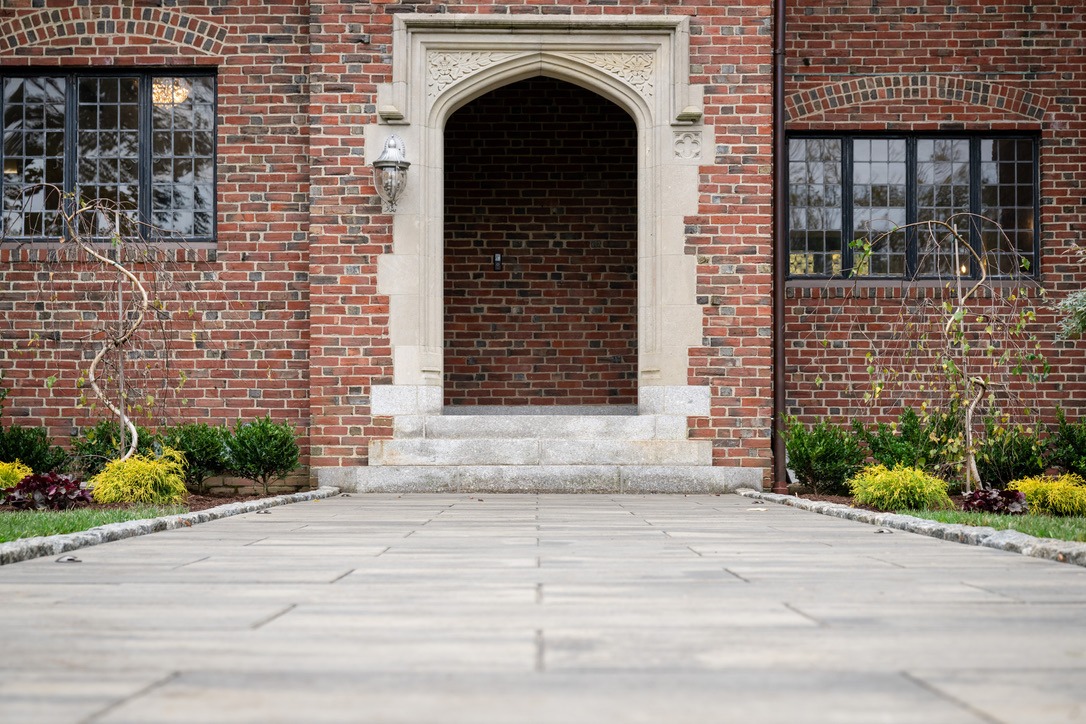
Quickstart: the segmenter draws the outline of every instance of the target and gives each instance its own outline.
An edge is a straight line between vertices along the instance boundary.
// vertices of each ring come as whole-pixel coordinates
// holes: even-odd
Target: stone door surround
[[[671,16],[507,17],[454,14],[395,16],[391,83],[378,86],[378,122],[365,127],[367,164],[378,156],[386,138],[393,132],[404,139],[411,166],[408,186],[393,220],[393,251],[378,259],[378,292],[389,296],[395,391],[374,389],[373,414],[405,414],[405,399],[420,401],[413,414],[440,414],[443,358],[443,128],[455,110],[497,87],[540,74],[583,86],[621,106],[636,122],[638,137],[638,385],[641,404],[677,394],[688,383],[688,348],[701,342],[702,310],[696,303],[695,258],[685,253],[684,217],[697,212],[699,168],[704,144],[701,108],[702,88],[689,85],[688,18]],[[394,399],[396,412],[385,411],[383,402]],[[707,397],[708,389],[696,391],[696,398]]]

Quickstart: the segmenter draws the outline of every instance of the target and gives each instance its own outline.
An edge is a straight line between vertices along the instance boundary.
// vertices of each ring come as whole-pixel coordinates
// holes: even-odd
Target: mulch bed
[[[804,499],[840,504],[860,509],[878,512],[886,512],[870,506],[855,504],[851,496],[831,495],[823,495],[804,493],[795,496]],[[961,510],[964,500],[964,496],[958,495],[952,495],[950,498],[954,505],[954,509]]]
[[[228,504],[256,500],[266,497],[272,497],[259,494],[240,495],[230,496],[213,496],[190,494],[186,502],[191,512],[201,511],[206,509]]]

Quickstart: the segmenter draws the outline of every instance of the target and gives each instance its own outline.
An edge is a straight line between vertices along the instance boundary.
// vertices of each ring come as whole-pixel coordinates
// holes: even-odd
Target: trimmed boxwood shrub
[[[67,461],[69,455],[60,447],[53,444],[45,429],[41,427],[24,427],[13,425],[5,429],[0,429],[0,461],[9,463],[17,460],[28,466],[36,473],[40,474],[50,472],[63,467]]]
[[[286,476],[298,466],[300,451],[295,439],[294,429],[288,423],[274,423],[268,415],[250,422],[243,423],[239,420],[231,434],[225,439],[226,459],[229,472],[239,477],[251,480],[261,485],[264,495],[268,494],[269,486],[272,481]]]
[[[1086,476],[1086,420],[1072,423],[1067,420],[1065,414],[1061,408],[1058,412],[1058,424],[1055,432],[1049,439],[1048,449],[1049,463],[1066,471],[1082,476]]]
[[[857,437],[847,430],[823,420],[809,429],[795,418],[786,418],[786,424],[781,433],[785,443],[788,456],[788,465],[796,474],[798,481],[818,494],[837,495],[848,495],[847,480],[862,467],[867,455],[860,445]]]
[[[203,423],[189,423],[170,428],[164,435],[165,444],[183,453],[187,464],[185,475],[186,486],[192,492],[199,492],[203,490],[205,479],[223,474],[227,469],[224,440],[228,433],[224,426],[214,426]]]

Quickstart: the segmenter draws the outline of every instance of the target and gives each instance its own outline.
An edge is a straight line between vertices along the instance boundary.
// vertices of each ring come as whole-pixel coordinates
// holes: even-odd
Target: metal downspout
[[[773,455],[773,491],[780,493],[787,493],[787,476],[784,443],[780,436],[781,419],[786,410],[785,377],[785,281],[788,269],[788,249],[784,231],[786,227],[786,197],[785,168],[787,149],[785,137],[785,0],[775,0],[773,40],[773,139],[772,143],[773,163],[773,272],[772,335],[773,359],[772,363],[773,413],[771,424],[771,443]]]

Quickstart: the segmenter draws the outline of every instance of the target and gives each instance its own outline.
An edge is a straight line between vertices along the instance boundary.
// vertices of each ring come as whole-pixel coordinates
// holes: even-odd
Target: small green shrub
[[[948,486],[947,482],[916,468],[899,465],[890,470],[882,465],[874,465],[866,468],[848,481],[855,502],[888,511],[901,510],[948,509],[954,505],[947,494]]]
[[[1013,480],[1042,474],[1045,469],[1044,440],[1030,428],[1019,426],[1003,427],[988,421],[986,425],[986,436],[977,447],[976,456],[977,469],[981,480],[987,486],[1003,489]]]
[[[165,444],[183,453],[187,463],[185,482],[190,492],[199,492],[203,490],[205,479],[227,472],[224,439],[228,432],[223,426],[212,426],[205,423],[190,423],[170,428],[164,436]]]
[[[1009,485],[1009,489],[1021,491],[1025,495],[1031,512],[1059,516],[1086,516],[1086,482],[1080,475],[1068,473],[1056,477],[1034,476],[1012,481]]]
[[[958,404],[953,404],[946,410],[939,410],[921,415],[909,408],[904,409],[895,424],[880,423],[872,428],[867,428],[858,420],[852,422],[853,429],[867,447],[874,462],[891,469],[898,465],[920,468],[941,477],[954,476],[961,463],[963,434],[963,421]]]
[[[1086,476],[1086,420],[1075,423],[1068,422],[1062,408],[1058,413],[1058,424],[1055,433],[1049,438],[1048,449],[1048,463],[1080,476]]]
[[[17,460],[13,462],[0,462],[0,489],[5,489],[14,487],[24,478],[29,475],[33,474],[33,469]]]
[[[21,461],[36,473],[40,474],[53,471],[64,466],[68,458],[67,453],[60,447],[53,444],[45,429],[41,427],[23,427],[15,425],[0,431],[0,461],[7,462]]]
[[[81,435],[72,440],[72,450],[76,466],[87,479],[91,478],[98,474],[108,462],[119,458],[122,453],[120,449],[120,425],[114,420],[102,420],[92,427],[83,431]],[[138,438],[137,445],[137,454],[145,456],[155,456],[161,449],[161,442],[156,435],[137,425]]]
[[[268,416],[246,423],[238,421],[233,431],[225,440],[227,466],[230,473],[261,484],[265,496],[272,481],[286,476],[298,466],[300,452],[296,442],[293,428],[288,423],[275,423]]]
[[[852,425],[855,432],[867,446],[874,461],[889,468],[899,465],[905,465],[911,467],[925,468],[932,457],[933,442],[930,437],[926,426],[912,409],[905,408],[895,426],[881,422],[872,429],[867,429],[859,420],[853,421]]]
[[[848,495],[847,481],[863,464],[867,454],[860,446],[858,438],[845,429],[822,421],[809,429],[795,418],[788,418],[781,434],[785,442],[789,467],[795,471],[798,481],[817,494]]]
[[[113,460],[107,463],[100,472],[89,481],[95,501],[99,503],[142,503],[156,505],[168,505],[184,502],[187,492],[184,481],[185,463],[183,453],[165,446],[160,457],[136,455],[124,460]]]

